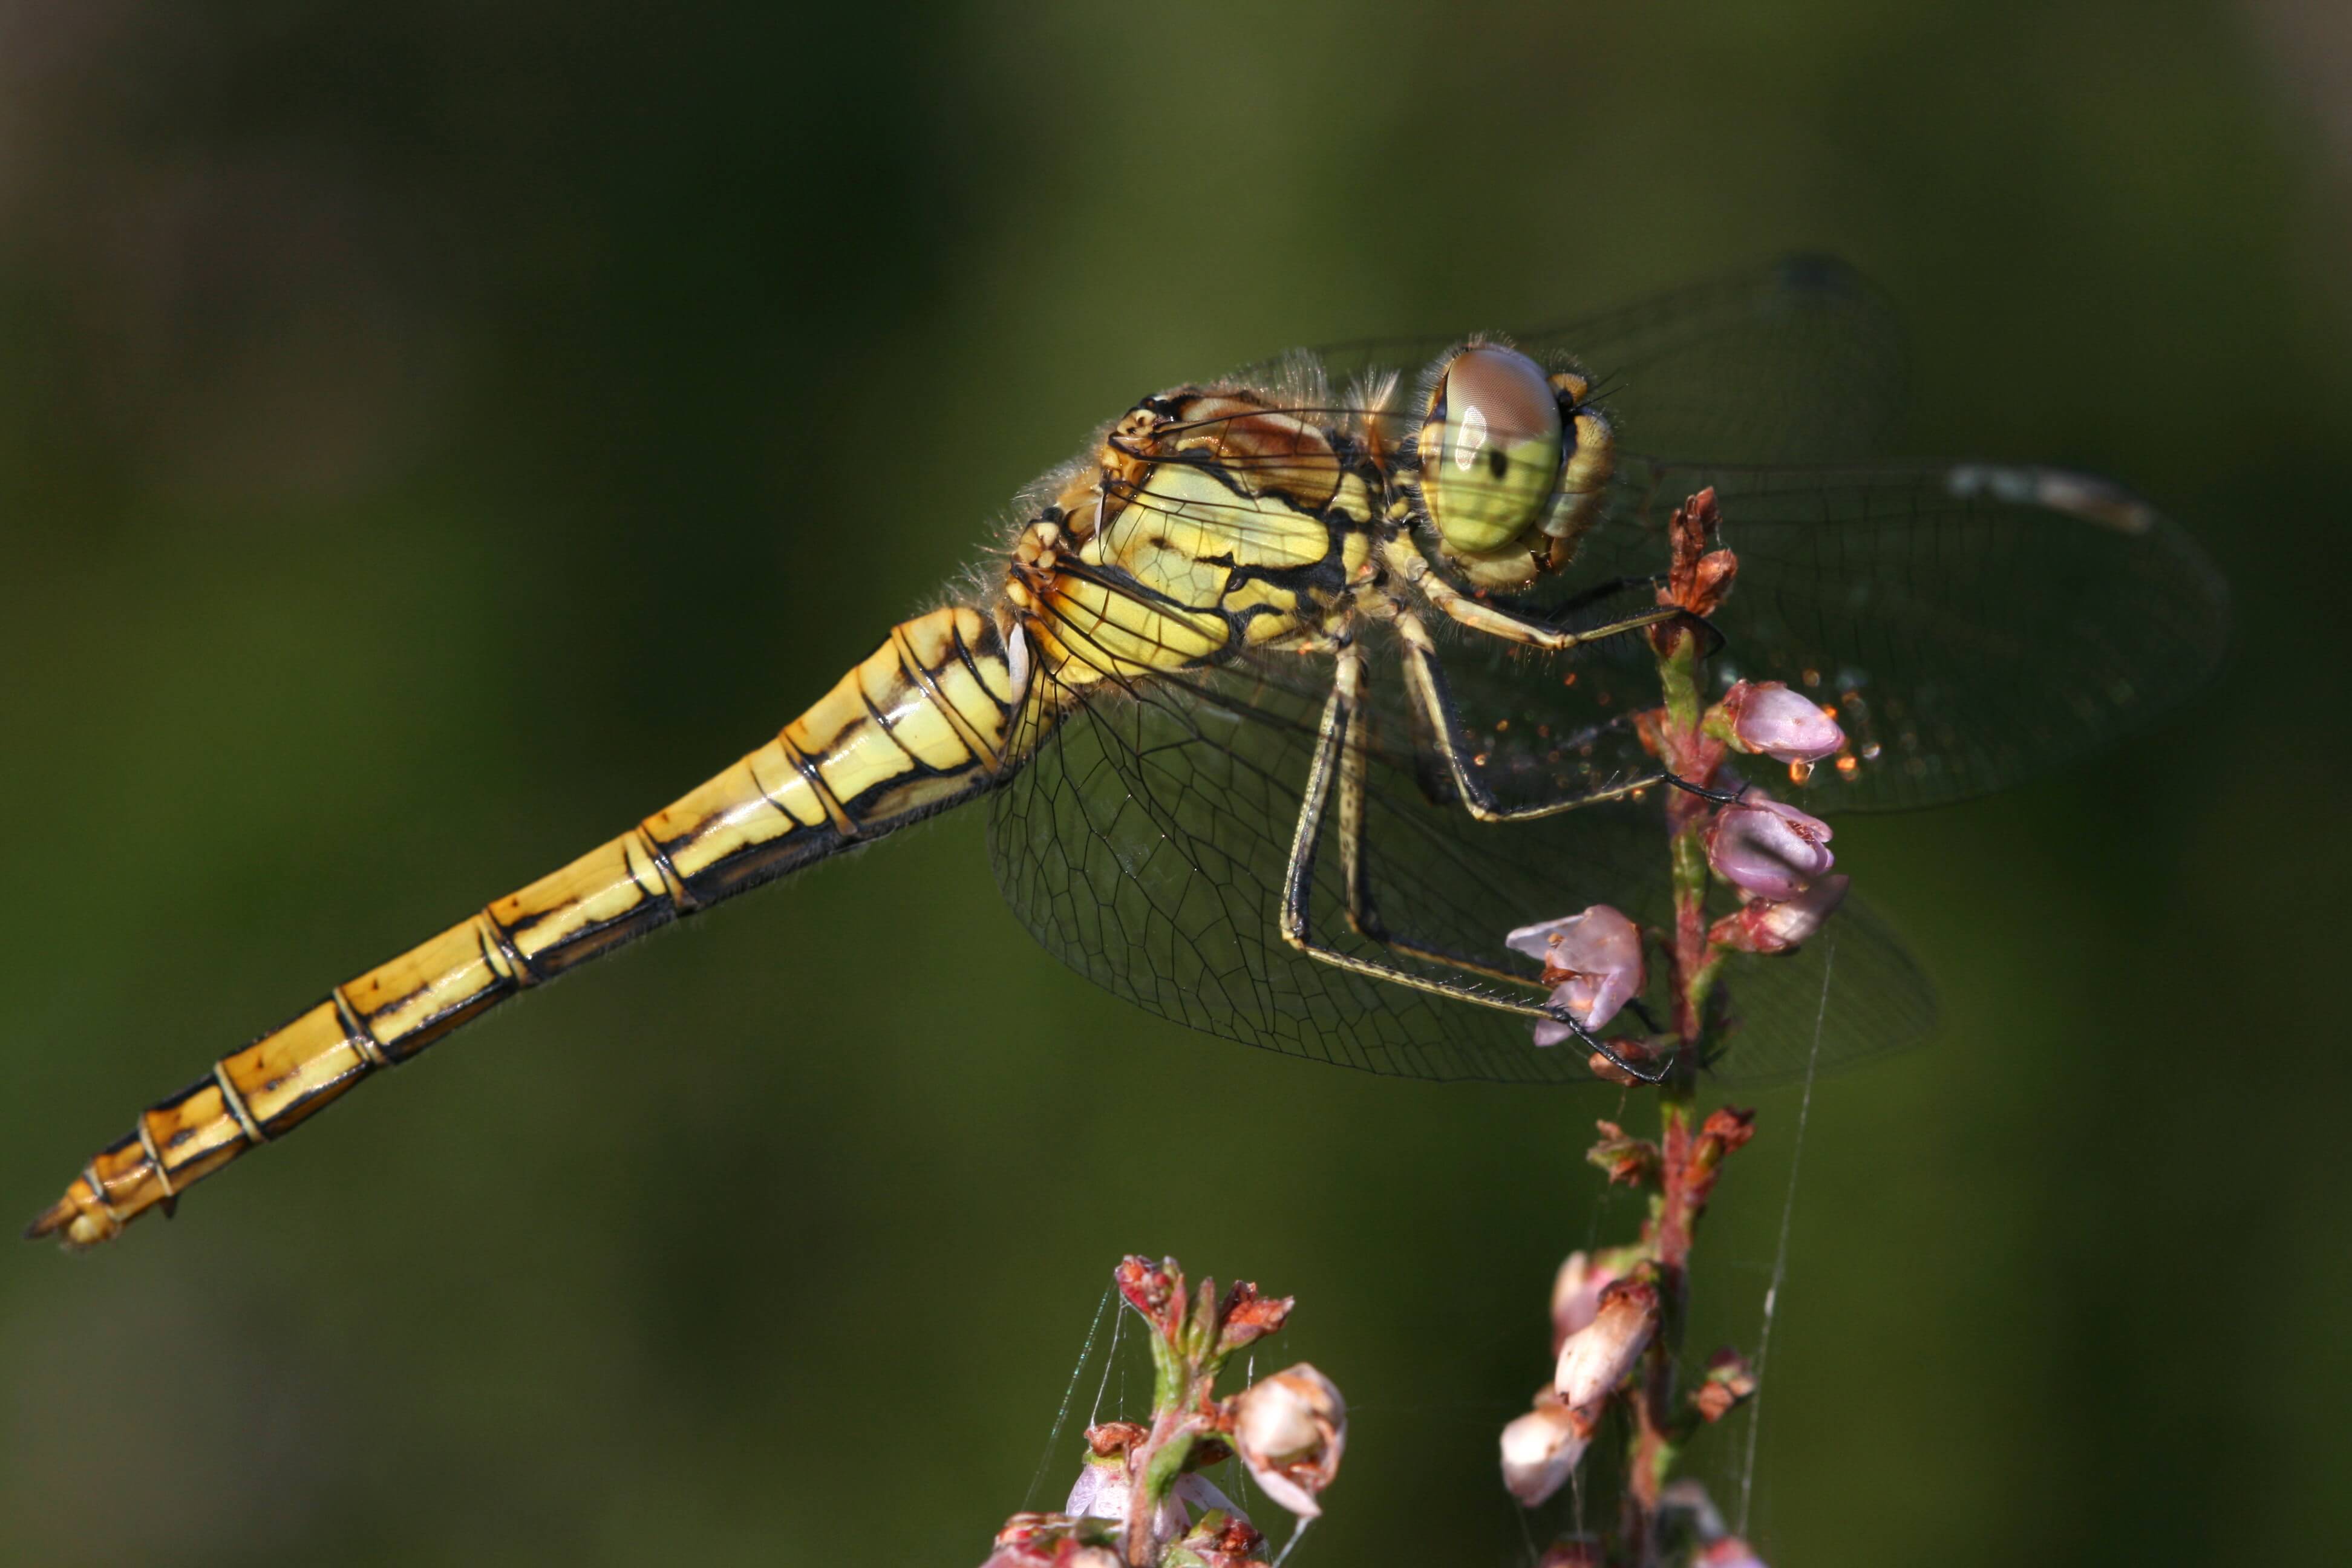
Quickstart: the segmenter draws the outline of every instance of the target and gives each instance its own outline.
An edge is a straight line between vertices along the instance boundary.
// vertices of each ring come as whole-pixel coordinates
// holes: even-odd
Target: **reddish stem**
[[[1706,903],[1709,882],[1705,837],[1713,808],[1705,797],[1675,788],[1665,803],[1675,895],[1667,973],[1678,1064],[1660,1088],[1659,1190],[1643,1239],[1658,1290],[1660,1321],[1643,1364],[1622,1521],[1623,1561],[1646,1565],[1654,1556],[1655,1521],[1667,1472],[1688,1424],[1678,1396],[1676,1367],[1688,1303],[1688,1262],[1695,1234],[1725,1154],[1746,1141],[1752,1113],[1720,1110],[1694,1128],[1696,1064],[1706,1042],[1707,1005],[1720,956],[1710,947]],[[1683,781],[1713,788],[1727,754],[1726,744],[1704,732],[1704,661],[1696,634],[1685,625],[1665,622],[1650,632],[1662,682],[1662,706],[1653,722],[1651,737],[1666,771]],[[1717,519],[1712,490],[1693,496],[1672,520],[1673,571],[1661,600],[1701,616],[1711,613],[1729,592],[1738,564],[1728,551],[1708,551]]]

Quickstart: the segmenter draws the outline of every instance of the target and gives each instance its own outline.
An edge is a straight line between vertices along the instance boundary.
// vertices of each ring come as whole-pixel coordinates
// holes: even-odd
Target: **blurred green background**
[[[2347,1539],[2347,1064],[2334,987],[2347,849],[2338,617],[2352,507],[2352,37],[2341,10],[2281,0],[1887,5],[1260,7],[285,5],[213,8],[0,3],[0,758],[16,892],[0,909],[0,1193],[28,1216],[141,1107],[343,978],[605,837],[767,736],[980,549],[1004,499],[1137,394],[1300,342],[1549,319],[1802,245],[1846,253],[1901,298],[1916,330],[1916,449],[2063,460],[2123,475],[2189,521],[2232,578],[2242,623],[2224,684],[2168,727],[2076,773],[1959,810],[1843,826],[1843,858],[1940,977],[1949,1022],[1935,1048],[1822,1085],[1813,1103],[1756,1476],[1759,1535],[1780,1564],[2283,1561]],[[0,1266],[0,1562],[28,1563],[977,1563],[1003,1516],[1066,1485],[1031,1479],[1113,1261],[1139,1248],[1301,1297],[1284,1350],[1325,1367],[1355,1404],[1347,1470],[1294,1563],[1526,1563],[1528,1539],[1494,1479],[1494,1431],[1545,1375],[1548,1280],[1567,1247],[1632,1227],[1580,1159],[1605,1097],[1370,1081],[1185,1034],[1097,993],[1034,948],[995,899],[977,819],[954,818],[759,897],[525,1003],[86,1259],[25,1247]],[[1795,1100],[1774,1093],[1703,1237],[1701,1335],[1751,1343],[1778,1226]],[[1223,1185],[1167,1182],[1152,1140],[1179,1113],[1223,1160]]]

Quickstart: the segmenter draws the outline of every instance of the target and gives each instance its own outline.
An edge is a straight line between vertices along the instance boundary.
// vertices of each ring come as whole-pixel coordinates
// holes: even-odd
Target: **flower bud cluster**
[[[1108,1421],[1087,1430],[1088,1456],[1060,1513],[1015,1515],[999,1534],[984,1568],[1106,1568],[1140,1563],[1167,1568],[1264,1568],[1264,1536],[1202,1470],[1236,1457],[1269,1499],[1304,1521],[1320,1516],[1319,1494],[1335,1481],[1346,1443],[1346,1406],[1339,1388],[1304,1362],[1266,1377],[1226,1399],[1216,1398],[1213,1384],[1233,1353],[1280,1330],[1293,1307],[1291,1299],[1262,1297],[1254,1284],[1239,1282],[1221,1297],[1211,1279],[1191,1291],[1176,1261],[1129,1257],[1115,1271],[1115,1283],[1126,1304],[1149,1324],[1156,1376],[1151,1421]]]
[[[1849,879],[1832,874],[1832,829],[1825,822],[1751,787],[1717,812],[1704,832],[1708,868],[1740,896],[1744,907],[1716,923],[1707,934],[1714,946],[1762,954],[1788,952],[1813,935],[1844,899]],[[1843,749],[1846,736],[1829,712],[1780,682],[1737,681],[1702,720],[1702,730],[1740,753],[1766,755],[1793,764],[1807,764]]]
[[[1605,1120],[1587,1158],[1618,1181],[1654,1191],[1652,1219],[1638,1244],[1602,1251],[1570,1253],[1557,1273],[1551,1295],[1553,1378],[1537,1395],[1529,1411],[1508,1423],[1500,1434],[1500,1461],[1506,1489],[1525,1507],[1538,1507],[1566,1485],[1582,1461],[1612,1400],[1622,1401],[1642,1428],[1676,1443],[1703,1425],[1717,1421],[1754,1394],[1757,1380],[1746,1359],[1732,1350],[1717,1352],[1704,1375],[1678,1402],[1679,1417],[1669,1412],[1675,1347],[1666,1335],[1667,1298],[1681,1268],[1668,1234],[1688,1237],[1704,1212],[1723,1162],[1753,1138],[1754,1113],[1722,1106],[1665,1145],[1633,1137]]]
[[[1715,922],[1707,936],[1714,946],[1762,954],[1788,952],[1813,935],[1844,900],[1850,879],[1832,872],[1831,827],[1819,819],[1750,787],[1737,801],[1721,808],[1706,829],[1705,846],[1709,868],[1743,898],[1742,908]]]
[[[1741,782],[1725,765],[1732,755],[1772,757],[1802,781],[1812,763],[1843,751],[1847,741],[1832,711],[1780,682],[1735,680],[1711,706],[1704,699],[1706,662],[1721,641],[1707,622],[1731,594],[1740,563],[1716,538],[1720,519],[1716,493],[1703,489],[1676,510],[1668,528],[1669,566],[1657,600],[1673,613],[1648,627],[1660,677],[1660,705],[1634,717],[1636,732],[1671,784],[1663,814],[1673,908],[1649,931],[1605,903],[1508,932],[1507,949],[1540,961],[1549,1015],[1534,1025],[1538,1046],[1587,1037],[1598,1076],[1662,1083],[1660,1137],[1643,1140],[1606,1121],[1587,1157],[1612,1180],[1650,1192],[1649,1215],[1635,1246],[1569,1256],[1552,1291],[1553,1378],[1498,1436],[1505,1488],[1529,1509],[1549,1500],[1573,1478],[1604,1424],[1622,1434],[1627,1526],[1622,1535],[1565,1537],[1545,1552],[1538,1568],[1593,1568],[1614,1562],[1674,1560],[1723,1568],[1763,1568],[1697,1490],[1659,1489],[1680,1447],[1754,1395],[1757,1376],[1737,1352],[1718,1351],[1695,1384],[1682,1382],[1680,1326],[1686,1316],[1690,1247],[1725,1160],[1754,1136],[1754,1112],[1726,1107],[1696,1116],[1692,1064],[1708,1061],[1729,1012],[1717,985],[1727,952],[1785,953],[1817,932],[1844,898],[1849,879],[1835,872],[1830,826]],[[1622,1014],[1637,1017],[1649,1032],[1640,1038],[1590,1037]],[[1645,995],[1653,945],[1664,978],[1662,998]],[[1738,896],[1738,909],[1711,917],[1717,884]]]
[[[1537,1507],[1556,1493],[1574,1473],[1599,1426],[1604,1405],[1633,1373],[1657,1331],[1661,1295],[1650,1269],[1633,1267],[1633,1251],[1599,1254],[1571,1253],[1557,1277],[1552,1301],[1556,1365],[1553,1381],[1537,1393],[1530,1410],[1507,1425],[1500,1436],[1500,1459],[1506,1487],[1523,1506]]]

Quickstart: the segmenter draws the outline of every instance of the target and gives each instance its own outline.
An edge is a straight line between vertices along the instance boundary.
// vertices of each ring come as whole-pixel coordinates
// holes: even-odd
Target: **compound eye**
[[[1514,350],[1488,343],[1465,349],[1450,360],[1434,387],[1420,438],[1421,483],[1424,505],[1449,550],[1480,556],[1505,549],[1541,522],[1559,479],[1563,453],[1563,426],[1556,394],[1538,363]]]

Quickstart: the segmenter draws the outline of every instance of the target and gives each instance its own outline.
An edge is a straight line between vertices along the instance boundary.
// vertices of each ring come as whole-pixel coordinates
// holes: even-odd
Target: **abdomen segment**
[[[403,1062],[509,995],[544,982],[660,925],[978,794],[1018,762],[1007,752],[1027,677],[1025,648],[979,609],[953,605],[900,624],[883,645],[769,743],[623,835],[382,965],[332,989],[326,998],[142,1114],[129,1135],[100,1152],[26,1234],[82,1247],[112,1238],[126,1224],[259,1144],[282,1135],[379,1069]]]

